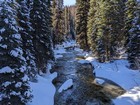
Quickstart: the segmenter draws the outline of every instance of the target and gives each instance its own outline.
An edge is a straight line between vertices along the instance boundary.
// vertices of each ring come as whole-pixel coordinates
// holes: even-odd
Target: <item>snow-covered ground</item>
[[[41,74],[44,76],[39,76],[38,74],[37,78],[37,82],[36,83],[34,82],[30,82],[30,89],[31,87],[33,97],[32,102],[28,103],[28,105],[54,105],[54,97],[56,90],[56,89],[52,83],[52,80],[57,77],[57,73],[55,71],[52,75],[50,72],[51,66],[51,64],[46,65],[49,67],[47,67],[48,69],[47,74]],[[61,57],[63,57],[63,55],[61,54],[66,53],[65,48],[66,47],[75,46],[75,41],[70,41],[72,42],[65,42],[61,45],[57,45],[55,51],[54,49],[55,58],[57,59]],[[69,80],[67,81],[63,84],[59,90],[59,92],[63,92],[61,91],[65,90],[71,86],[72,86],[73,82],[72,80]]]
[[[95,68],[96,76],[99,77],[103,77],[111,80],[115,82],[125,89],[127,92],[121,96],[113,100],[115,104],[116,105],[140,105],[140,72],[137,70],[132,70],[128,68],[129,64],[127,60],[117,60],[111,63],[100,63],[96,61],[93,57],[87,57],[86,60],[90,61],[93,65]],[[99,82],[101,81],[99,80],[98,80]],[[102,80],[101,82],[103,82]]]
[[[114,100],[115,105],[140,105],[140,85],[139,87],[137,86],[135,87],[134,87],[127,92],[123,95]]]
[[[50,71],[52,65],[50,64],[46,65],[48,66],[48,70],[47,74],[42,74],[42,76],[37,75],[39,76],[37,76],[37,80],[36,84],[35,82],[30,82],[30,87],[32,91],[33,99],[32,97],[32,102],[28,103],[28,105],[54,105],[54,97],[56,90],[56,89],[52,83],[52,80],[57,77],[57,73],[55,72],[51,74]]]
[[[33,97],[32,102],[27,105],[54,105],[54,95],[56,90],[53,84],[52,85],[52,81],[47,78],[46,78],[39,76],[38,77],[38,82],[36,83],[30,82],[30,86],[32,91]]]
[[[132,70],[128,68],[129,64],[127,60],[117,60],[111,63],[101,63],[97,62],[95,58],[91,57],[88,53],[83,51],[83,50],[76,47],[74,50],[79,52],[79,55],[84,55],[86,59],[84,60],[80,60],[77,62],[82,63],[86,63],[91,62],[93,65],[95,69],[96,75],[98,77],[103,77],[111,80],[118,84],[126,90],[127,92],[121,96],[113,100],[114,104],[117,105],[140,105],[140,72],[137,70]],[[66,42],[62,44],[64,45],[59,46],[59,49],[55,51],[56,57],[57,58],[61,57],[61,54],[66,52],[64,48],[65,47],[75,46],[76,45],[74,41],[72,42]],[[98,82],[102,84],[104,81],[97,79]]]
[[[91,57],[89,53],[89,56],[88,53],[76,47],[75,50],[78,51],[80,55],[85,55],[86,60],[79,60],[79,63],[84,63],[91,62],[93,65],[95,69],[96,75],[98,77],[103,77],[111,80],[115,82],[125,89],[127,92],[121,96],[120,96],[113,100],[114,104],[117,105],[140,105],[140,72],[137,70],[132,70],[128,68],[129,64],[127,60],[117,60],[111,63],[101,63],[97,62],[95,58]],[[38,83],[30,83],[31,87],[32,88],[34,97],[32,103],[28,104],[31,105],[53,105],[54,103],[54,95],[56,90],[52,83],[52,80],[57,76],[57,72],[52,74],[49,73],[43,77],[39,76],[38,77]],[[54,51],[56,59],[62,57],[63,57],[62,53],[66,53],[65,48],[66,47],[74,46],[76,45],[74,41],[72,42],[66,42],[61,45],[56,46],[56,48]],[[64,90],[70,87],[73,83],[73,81],[72,80],[68,80],[60,87],[59,92],[63,92],[61,91]],[[98,79],[97,81],[102,84],[104,81]]]

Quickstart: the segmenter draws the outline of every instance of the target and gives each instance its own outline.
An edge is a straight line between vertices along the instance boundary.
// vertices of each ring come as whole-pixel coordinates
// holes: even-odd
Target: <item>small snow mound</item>
[[[72,86],[73,85],[73,81],[74,80],[70,79],[68,80],[59,88],[58,92],[60,93],[64,90],[66,90]]]
[[[87,63],[91,63],[89,61],[85,60],[79,60],[78,63],[84,64]]]
[[[61,58],[64,56],[62,55],[59,54],[55,55],[55,57],[56,59]]]
[[[86,60],[90,61],[90,62],[96,59],[93,57],[86,57]]]
[[[12,70],[9,66],[5,66],[7,67],[2,67],[4,68],[0,69],[0,73],[13,73],[14,72],[13,69]]]
[[[95,82],[102,85],[105,81],[102,79],[96,78],[95,80],[97,81]]]

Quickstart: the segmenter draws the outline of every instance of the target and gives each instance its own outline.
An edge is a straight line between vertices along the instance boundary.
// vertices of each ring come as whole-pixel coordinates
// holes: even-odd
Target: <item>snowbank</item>
[[[140,87],[134,87],[134,88],[129,90],[128,92],[114,100],[113,100],[115,104],[116,105],[140,105]]]
[[[38,76],[37,80],[39,81],[36,83],[30,82],[30,86],[32,91],[33,97],[32,102],[27,105],[54,105],[54,95],[56,90],[53,84],[52,85],[52,80],[56,77],[56,73],[54,73],[52,74],[47,78],[48,77],[44,77]],[[47,79],[49,78],[50,76],[50,79]]]
[[[123,95],[114,100],[113,100],[115,104],[116,105],[140,105],[140,72],[137,70],[132,70],[128,68],[129,64],[127,60],[117,60],[111,63],[107,62],[109,63],[100,63],[95,60],[96,59],[92,57],[89,57],[85,59],[89,61],[94,65],[96,74],[97,77],[103,77],[111,80],[115,82],[125,89],[126,90],[128,91]],[[103,81],[98,80],[98,82],[101,82],[101,85]]]

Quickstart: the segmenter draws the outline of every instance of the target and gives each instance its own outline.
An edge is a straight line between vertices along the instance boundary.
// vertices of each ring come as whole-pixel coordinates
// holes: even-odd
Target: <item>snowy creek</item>
[[[118,85],[112,81],[105,78],[99,77],[96,78],[101,79],[105,81],[103,84],[99,84],[95,82],[95,78],[93,74],[93,69],[90,64],[87,63],[83,64],[79,63],[77,59],[77,56],[82,52],[77,51],[73,49],[68,49],[65,54],[64,52],[61,57],[57,59],[55,65],[52,70],[52,72],[57,72],[58,74],[58,76],[53,82],[56,88],[56,92],[54,100],[54,105],[113,105],[112,99],[113,99],[121,95],[126,91]],[[70,80],[68,79],[72,79],[73,83],[69,88],[61,92],[58,91],[65,81]]]

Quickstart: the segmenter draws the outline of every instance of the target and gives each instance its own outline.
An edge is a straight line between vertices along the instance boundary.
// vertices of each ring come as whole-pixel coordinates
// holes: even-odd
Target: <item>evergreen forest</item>
[[[59,71],[60,70],[63,72],[60,68],[67,69],[70,65],[73,69],[77,63],[74,61],[69,61],[77,54],[80,60],[85,58],[78,55],[75,49],[83,49],[78,51],[82,54],[86,53],[91,56],[100,64],[104,64],[109,63],[110,65],[119,60],[126,60],[129,64],[126,66],[122,65],[131,71],[139,73],[140,67],[140,0],[76,0],[76,5],[64,5],[65,0],[0,0],[0,105],[43,105],[45,103],[35,104],[29,104],[35,97],[32,91],[31,83],[37,83],[39,82],[38,78],[45,78],[44,75],[48,75],[54,72],[58,72],[56,80],[52,80],[53,85],[57,87],[56,83],[62,79],[57,77],[62,77],[61,72],[59,76]],[[74,99],[77,101],[66,101],[65,104],[58,101],[58,99],[60,96],[55,93],[57,98],[54,98],[54,104],[48,103],[44,105],[93,105],[95,104],[85,104],[84,101],[79,102],[82,98]],[[70,52],[67,52],[67,55],[61,55],[64,59],[57,58],[63,51],[57,52],[61,47]],[[111,103],[107,104],[104,104],[105,100],[96,105],[116,105]],[[89,78],[85,77],[86,81],[90,80],[89,74],[93,74],[87,71],[86,74]],[[66,47],[64,43],[69,43],[74,42],[74,44]],[[140,82],[133,81],[139,86],[140,86]],[[135,105],[133,104],[117,104],[120,105]],[[86,66],[77,66],[79,67],[88,68],[86,64]],[[78,93],[75,92],[71,94],[73,96]],[[93,63],[93,68],[96,69],[96,66]],[[119,71],[119,67],[116,65],[117,70]],[[74,88],[74,86],[69,86],[69,88]],[[139,101],[140,103],[140,95],[138,95]],[[98,95],[96,95],[97,100],[99,99]],[[59,63],[64,60],[63,64]],[[109,96],[104,96],[105,92],[102,96],[105,97]],[[50,71],[50,64],[52,69]],[[80,71],[82,74],[84,70]],[[140,80],[140,73],[138,77]],[[49,82],[49,80],[50,76],[47,78]],[[74,55],[70,55],[71,52]],[[110,100],[110,97],[106,99]],[[78,102],[73,104],[72,102]],[[57,62],[59,64],[56,66]],[[106,68],[102,68],[103,70]],[[74,85],[74,78],[73,83]]]

